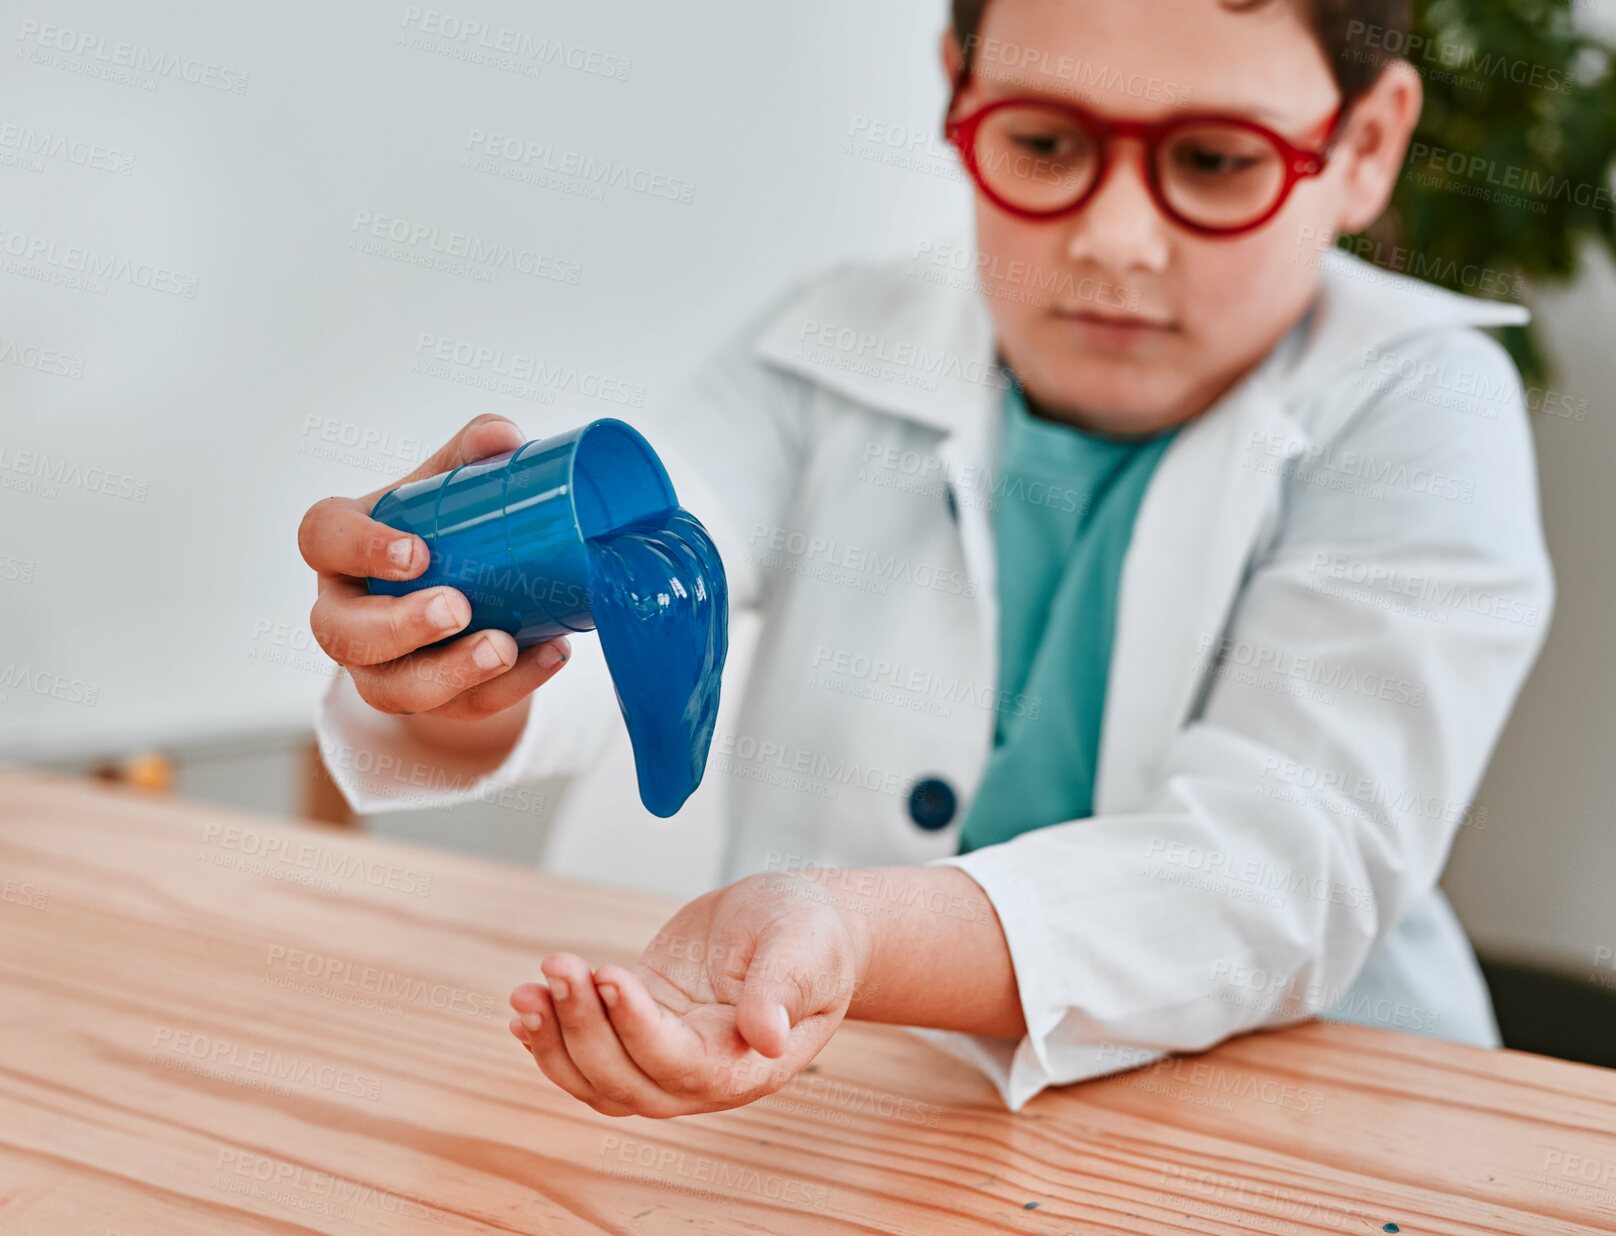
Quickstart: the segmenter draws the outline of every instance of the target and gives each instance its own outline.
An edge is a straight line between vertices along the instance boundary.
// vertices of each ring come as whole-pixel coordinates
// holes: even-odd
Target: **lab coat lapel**
[[[1162,456],[1137,516],[1123,567],[1096,782],[1095,813],[1136,809],[1156,780],[1157,764],[1191,709],[1207,644],[1222,631],[1265,515],[1275,507],[1286,461],[1303,451],[1308,441],[1269,385],[1265,366],[1238,385],[1210,411],[1181,429]],[[1274,454],[1255,448],[1261,442],[1279,443]]]
[[[757,344],[758,355],[773,365],[798,373],[858,405],[929,425],[943,434],[935,449],[952,491],[965,572],[973,587],[978,619],[972,666],[968,681],[992,681],[997,667],[998,610],[992,509],[1003,396],[1010,379],[998,363],[991,318],[981,297],[894,276],[891,271],[853,267],[816,284],[793,302],[766,327]],[[991,712],[984,730],[991,742]]]
[[[956,499],[954,503],[966,575],[973,585],[977,624],[976,665],[983,669],[976,681],[996,680],[998,667],[998,624],[997,551],[990,494],[995,491],[991,482],[997,471],[997,457],[1002,421],[995,403],[1003,393],[984,388],[979,405],[971,415],[961,418],[939,445],[938,454]],[[991,744],[993,713],[989,710],[982,710],[984,730]]]

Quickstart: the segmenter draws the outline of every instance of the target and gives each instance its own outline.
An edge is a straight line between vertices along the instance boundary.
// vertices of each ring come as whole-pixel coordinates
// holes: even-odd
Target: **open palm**
[[[592,973],[585,961],[571,953],[553,953],[540,965],[550,985],[526,984],[512,992],[512,1032],[529,1047],[541,1069],[558,1085],[597,1110],[615,1115],[669,1116],[736,1107],[776,1091],[811,1061],[843,1019],[864,961],[866,939],[855,916],[838,909],[820,884],[798,876],[755,876],[697,898],[678,911],[660,930],[631,970],[609,964]]]

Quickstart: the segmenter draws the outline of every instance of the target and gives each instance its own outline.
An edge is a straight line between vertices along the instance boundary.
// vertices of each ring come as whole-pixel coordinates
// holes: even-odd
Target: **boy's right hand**
[[[420,650],[464,628],[470,622],[470,604],[459,590],[440,586],[397,597],[369,594],[366,577],[407,581],[423,574],[430,556],[423,540],[370,519],[369,512],[388,486],[360,498],[326,498],[310,507],[297,532],[302,557],[318,574],[318,596],[310,615],[311,632],[325,653],[348,670],[362,699],[381,712],[404,716],[420,714],[461,722],[488,719],[526,701],[531,692],[557,672],[571,653],[565,636],[518,652],[513,636],[501,630],[487,629],[426,652]],[[517,449],[526,439],[518,427],[508,420],[488,413],[475,419],[399,484],[437,475],[459,465]]]

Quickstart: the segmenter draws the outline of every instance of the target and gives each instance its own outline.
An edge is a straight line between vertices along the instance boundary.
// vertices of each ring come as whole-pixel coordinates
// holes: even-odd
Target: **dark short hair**
[[[1406,47],[1412,23],[1411,0],[1285,0],[1300,5],[1324,53],[1345,105],[1354,101],[1372,86],[1385,65],[1400,57],[1392,48]],[[966,54],[965,66],[968,71],[988,0],[952,0],[952,30]],[[1226,7],[1240,11],[1260,7],[1270,0],[1222,0]]]

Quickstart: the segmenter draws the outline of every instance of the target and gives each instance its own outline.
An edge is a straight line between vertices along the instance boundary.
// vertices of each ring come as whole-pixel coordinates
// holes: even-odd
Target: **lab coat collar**
[[[762,359],[800,375],[863,406],[918,421],[949,433],[969,429],[981,415],[995,410],[1010,378],[997,362],[992,323],[980,293],[933,284],[918,278],[916,267],[885,263],[842,266],[811,282],[766,325],[755,348]]]
[[[1460,327],[1490,327],[1525,324],[1531,315],[1524,305],[1468,296],[1375,266],[1333,246],[1320,256],[1321,284],[1312,309],[1300,324],[1292,362],[1284,366],[1279,390],[1282,395],[1315,391],[1339,370],[1426,333]]]
[[[916,263],[842,266],[811,282],[767,323],[755,347],[759,357],[863,405],[927,424],[948,433],[980,434],[980,418],[994,416],[1009,378],[997,363],[991,319],[981,293],[928,281]],[[1372,265],[1333,246],[1318,255],[1320,287],[1312,309],[1262,367],[1259,378],[1283,404],[1314,389],[1341,368],[1420,334],[1453,327],[1522,324],[1530,318],[1525,306],[1464,296]]]

